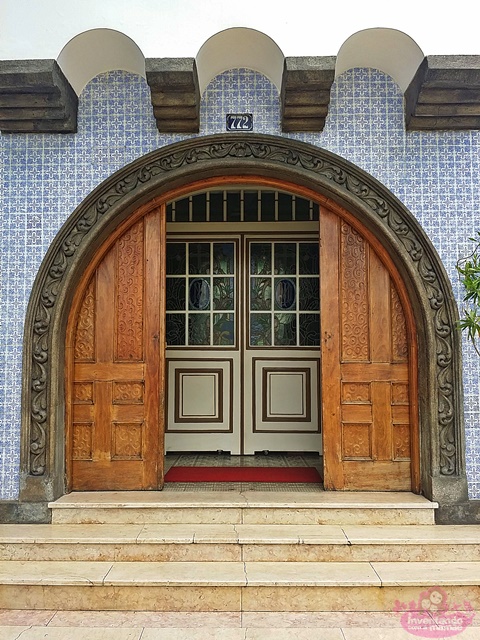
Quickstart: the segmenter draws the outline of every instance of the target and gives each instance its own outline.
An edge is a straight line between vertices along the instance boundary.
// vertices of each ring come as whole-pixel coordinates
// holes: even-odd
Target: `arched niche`
[[[78,96],[90,80],[101,73],[120,69],[145,77],[145,58],[140,48],[133,40],[123,33],[112,29],[100,28],[86,31],[75,36],[64,47],[56,60]]]
[[[404,93],[425,57],[417,43],[408,35],[396,29],[382,28],[371,28],[362,30],[351,35],[341,46],[337,55],[335,72],[337,76],[351,68],[358,67],[367,67],[379,69],[392,77]]]
[[[249,28],[235,27],[216,33],[205,42],[197,53],[196,60],[200,92],[202,94],[212,79],[219,74],[229,69],[245,67],[260,72],[271,80],[280,92],[282,84],[282,76],[284,65],[284,56],[281,50],[274,40],[262,32]]]
[[[176,190],[202,179],[244,175],[280,179],[300,187],[306,187],[341,204],[377,237],[389,254],[405,283],[417,323],[419,362],[419,411],[422,491],[427,497],[445,506],[467,501],[467,486],[465,470],[462,377],[460,335],[456,327],[458,312],[448,277],[433,246],[414,217],[390,191],[364,171],[344,159],[320,148],[284,138],[251,134],[222,134],[188,140],[156,150],[118,171],[94,190],[69,217],[50,246],[35,281],[28,308],[25,328],[21,441],[21,501],[45,504],[65,492],[64,393],[64,354],[66,323],[73,295],[84,271],[98,248],[119,224],[142,204]]]

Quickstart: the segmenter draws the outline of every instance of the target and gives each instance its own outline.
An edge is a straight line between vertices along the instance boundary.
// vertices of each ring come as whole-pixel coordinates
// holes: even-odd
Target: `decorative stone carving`
[[[317,147],[278,137],[235,133],[188,140],[154,151],[119,171],[97,188],[77,209],[61,229],[46,255],[33,290],[26,319],[26,343],[24,369],[24,403],[29,408],[24,412],[22,469],[24,485],[26,477],[56,476],[63,480],[62,452],[49,450],[50,442],[63,447],[57,407],[62,401],[62,387],[58,381],[62,376],[63,361],[58,346],[65,336],[54,332],[68,313],[65,287],[75,287],[94,252],[96,237],[116,227],[129,213],[138,201],[143,202],[169,190],[172,185],[189,184],[199,176],[262,175],[309,186],[317,192],[341,201],[388,244],[389,251],[409,283],[415,313],[422,325],[420,349],[424,369],[419,380],[423,405],[421,417],[422,471],[426,493],[430,493],[428,478],[457,477],[459,489],[444,493],[448,502],[465,499],[466,483],[463,455],[463,419],[459,333],[456,329],[457,312],[449,280],[433,247],[416,220],[394,196],[369,175],[342,158]],[[442,495],[431,495],[435,499],[442,499]]]

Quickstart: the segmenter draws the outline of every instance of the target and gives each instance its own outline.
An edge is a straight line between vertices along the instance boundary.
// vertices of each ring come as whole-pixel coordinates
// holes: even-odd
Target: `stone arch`
[[[181,142],[156,150],[118,171],[94,190],[73,213],[58,233],[43,261],[33,288],[26,316],[23,376],[21,474],[21,502],[45,503],[64,493],[64,402],[63,373],[66,323],[73,294],[84,270],[108,235],[140,205],[172,190],[204,178],[234,175],[257,176],[280,179],[300,187],[306,187],[337,202],[346,208],[382,242],[404,280],[417,322],[420,377],[419,402],[422,491],[427,497],[447,506],[467,501],[467,486],[465,470],[462,380],[460,335],[456,327],[458,313],[450,282],[435,249],[414,217],[392,193],[363,170],[334,154],[311,145],[280,137],[250,134],[220,134]]]

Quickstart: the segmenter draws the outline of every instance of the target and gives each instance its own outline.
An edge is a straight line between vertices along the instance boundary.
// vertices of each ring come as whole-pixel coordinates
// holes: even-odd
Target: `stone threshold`
[[[458,605],[458,610],[480,609],[480,562],[356,562],[351,563],[313,562],[226,562],[36,562],[24,562],[0,562],[0,578],[2,585],[0,596],[0,608],[128,610],[225,611],[382,611],[391,610],[396,599],[405,602],[417,601],[421,591],[430,586],[445,589]]]

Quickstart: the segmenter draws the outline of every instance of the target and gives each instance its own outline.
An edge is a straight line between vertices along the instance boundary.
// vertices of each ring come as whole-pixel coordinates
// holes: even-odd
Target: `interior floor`
[[[165,460],[165,474],[173,466],[214,467],[315,467],[323,476],[323,466],[322,457],[315,453],[294,453],[290,454],[272,453],[264,453],[243,456],[227,454],[223,453],[167,453]],[[310,492],[324,491],[321,483],[273,483],[251,482],[191,482],[173,483],[167,482],[164,486],[164,491],[241,491]]]

